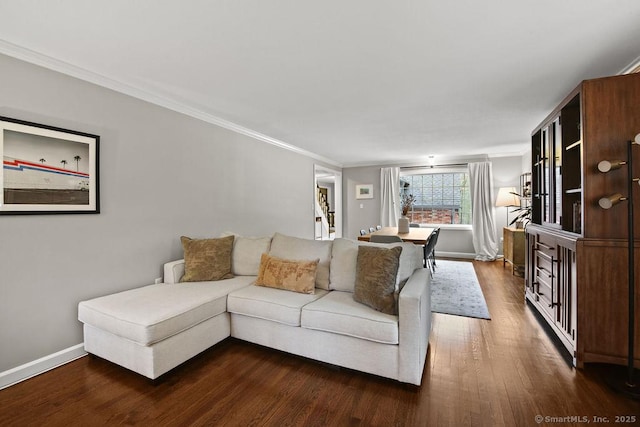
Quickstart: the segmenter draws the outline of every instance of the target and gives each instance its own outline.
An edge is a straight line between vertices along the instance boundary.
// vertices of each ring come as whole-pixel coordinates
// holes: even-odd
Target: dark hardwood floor
[[[571,417],[585,417],[595,425],[596,417],[606,417],[611,425],[630,420],[615,417],[636,416],[635,421],[626,425],[640,425],[640,403],[612,392],[602,381],[603,370],[597,364],[580,371],[571,368],[539,324],[531,310],[523,303],[523,280],[502,267],[502,260],[491,263],[473,262],[492,317],[491,321],[437,314],[433,315],[433,327],[422,386],[417,388],[358,372],[337,368],[236,340],[228,339],[170,372],[155,383],[141,376],[95,357],[85,357],[44,374],[0,391],[0,426],[184,425],[224,425],[409,426],[536,426],[536,416],[549,417],[542,425],[583,425],[585,420]]]

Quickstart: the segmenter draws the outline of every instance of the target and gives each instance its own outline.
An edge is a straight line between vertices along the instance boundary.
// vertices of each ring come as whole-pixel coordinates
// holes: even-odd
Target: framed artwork
[[[365,185],[356,185],[356,199],[372,199],[373,197],[373,185],[371,184],[367,184]]]
[[[0,153],[3,163],[0,173],[0,214],[51,214],[74,213],[99,213],[99,136],[4,117],[0,117]]]

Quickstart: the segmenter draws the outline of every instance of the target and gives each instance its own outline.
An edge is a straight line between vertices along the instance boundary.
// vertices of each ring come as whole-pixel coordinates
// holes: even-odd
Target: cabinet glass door
[[[553,122],[552,126],[554,130],[552,144],[553,142],[553,171],[554,169],[553,186],[554,190],[553,195],[553,206],[551,219],[554,224],[560,225],[562,220],[562,150],[562,144],[559,123],[559,118]]]
[[[532,157],[533,163],[532,167],[531,188],[531,205],[532,203],[531,217],[532,223],[541,224],[542,200],[542,179],[543,175],[542,156],[542,131],[538,130],[535,134],[532,135]]]
[[[562,148],[559,133],[559,117],[542,130],[542,158],[541,199],[542,223],[546,224],[561,225],[562,205]]]
[[[545,127],[542,132],[542,153],[541,162],[542,166],[541,185],[541,191],[540,195],[541,199],[542,223],[549,223],[550,213],[550,169],[551,171],[550,153],[551,147],[549,131],[549,127]]]

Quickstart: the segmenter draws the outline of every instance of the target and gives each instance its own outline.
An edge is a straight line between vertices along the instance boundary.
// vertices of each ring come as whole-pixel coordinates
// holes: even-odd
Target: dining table
[[[381,229],[358,237],[358,240],[365,241],[370,241],[372,235],[398,236],[405,242],[409,242],[420,245],[425,245],[434,229],[435,228],[410,227],[408,233],[398,233],[398,227],[382,227]]]

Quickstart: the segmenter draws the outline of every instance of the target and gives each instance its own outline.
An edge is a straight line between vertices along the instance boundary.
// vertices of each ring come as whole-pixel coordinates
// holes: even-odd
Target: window
[[[471,224],[471,205],[468,173],[464,170],[442,173],[401,173],[400,180],[400,194],[412,194],[417,198],[408,215],[410,222],[422,224]]]

